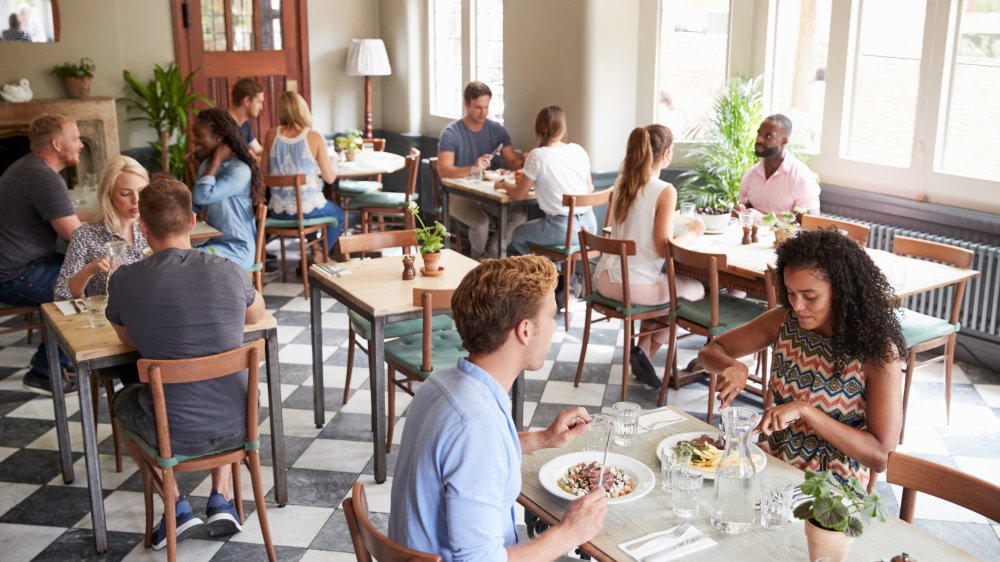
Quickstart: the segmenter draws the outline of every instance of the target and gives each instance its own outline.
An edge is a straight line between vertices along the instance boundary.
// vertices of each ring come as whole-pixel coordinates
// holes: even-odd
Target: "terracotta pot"
[[[778,247],[782,243],[789,238],[793,237],[797,232],[795,231],[774,230],[773,232],[775,237],[774,243],[774,247]]]
[[[424,270],[428,272],[434,272],[438,271],[439,267],[439,263],[441,256],[441,252],[436,252],[432,253],[422,253],[421,255],[424,265]]]
[[[349,150],[345,150],[346,158],[347,161],[354,161],[356,156],[355,152]]]
[[[86,77],[66,76],[64,81],[68,97],[76,99],[86,98],[89,97],[92,78]]]
[[[815,525],[807,520],[804,527],[808,545],[809,560],[816,560],[820,558],[829,559],[836,562],[846,561],[851,547],[855,539],[846,535],[842,532],[823,529]]]

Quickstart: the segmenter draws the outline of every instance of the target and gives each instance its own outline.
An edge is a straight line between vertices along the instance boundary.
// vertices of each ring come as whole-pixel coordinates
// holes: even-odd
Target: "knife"
[[[664,560],[667,555],[679,549],[693,544],[705,539],[710,538],[706,535],[700,533],[699,535],[691,537],[671,546],[643,558],[640,562],[658,562]]]

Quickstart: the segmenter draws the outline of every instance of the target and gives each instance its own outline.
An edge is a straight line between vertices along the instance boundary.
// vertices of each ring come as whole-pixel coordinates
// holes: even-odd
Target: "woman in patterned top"
[[[109,242],[122,241],[127,242],[127,248],[120,265],[132,263],[141,259],[148,246],[136,220],[139,216],[138,205],[139,192],[149,184],[147,171],[135,160],[126,156],[117,156],[104,167],[97,198],[97,215],[93,221],[78,228],[73,234],[54,289],[55,300],[63,300],[107,293],[107,273],[110,266],[105,245]]]
[[[757,428],[764,435],[760,443],[766,451],[799,468],[817,471],[830,470],[841,482],[852,476],[867,484],[871,471],[883,472],[889,455],[898,442],[902,418],[900,350],[905,348],[894,310],[898,303],[889,282],[860,245],[835,230],[803,231],[777,248],[777,284],[781,306],[714,340],[701,351],[698,358],[709,371],[719,373],[719,398],[725,408],[746,384],[749,368],[735,359],[774,346],[770,385],[774,405],[766,409]]]

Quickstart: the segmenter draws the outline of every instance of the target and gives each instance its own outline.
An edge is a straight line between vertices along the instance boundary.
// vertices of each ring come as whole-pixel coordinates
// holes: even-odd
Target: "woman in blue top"
[[[243,139],[235,120],[223,109],[211,108],[199,113],[192,128],[195,154],[202,160],[192,192],[192,199],[195,211],[205,210],[207,223],[223,233],[199,249],[225,257],[248,270],[255,262],[256,226],[254,208],[264,202],[264,183],[261,171]]]

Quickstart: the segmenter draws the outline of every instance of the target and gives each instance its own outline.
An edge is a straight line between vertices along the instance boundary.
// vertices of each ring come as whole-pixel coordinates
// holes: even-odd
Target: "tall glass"
[[[711,517],[712,526],[724,534],[733,535],[744,534],[752,528],[755,518],[755,502],[754,485],[756,470],[749,453],[750,437],[760,415],[750,409],[729,407],[721,413],[725,436],[725,449],[718,466],[715,482],[715,494]]]
[[[615,416],[615,432],[614,441],[616,445],[628,447],[632,445],[635,441],[638,429],[638,420],[641,408],[638,404],[627,402],[619,402],[613,405],[613,409]]]
[[[703,482],[703,472],[693,467],[678,468],[674,473],[673,500],[672,510],[676,516],[687,519],[695,517],[698,512],[699,498]]]
[[[680,448],[676,450],[672,447],[663,447],[659,452],[661,467],[661,490],[668,494],[672,494],[674,486],[674,476],[677,471],[691,466],[692,457],[690,449],[684,448]]]
[[[598,413],[591,416],[590,428],[586,435],[586,450],[592,452],[603,452],[609,435],[614,429],[614,420],[612,416]]]
[[[697,211],[695,203],[689,202],[681,202],[680,205],[680,216],[691,218],[695,218],[697,215]]]
[[[110,279],[113,272],[123,263],[128,247],[127,242],[121,241],[113,241],[105,244],[106,254],[109,260],[109,269],[107,275],[107,283],[109,287]],[[105,294],[109,293],[106,286]]]
[[[763,478],[761,482],[761,517],[760,522],[762,527],[773,530],[780,530],[785,528],[790,514],[790,506],[794,488],[791,480],[772,476]]]

